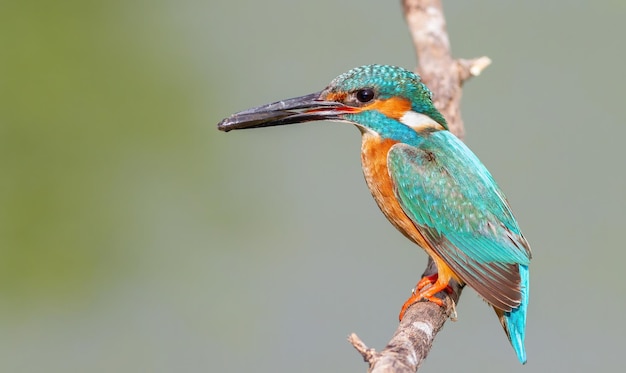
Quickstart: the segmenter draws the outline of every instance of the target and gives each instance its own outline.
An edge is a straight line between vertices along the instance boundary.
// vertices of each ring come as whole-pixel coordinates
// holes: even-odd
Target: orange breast
[[[433,250],[411,220],[404,212],[397,199],[394,192],[394,185],[389,173],[387,162],[387,155],[391,147],[398,142],[390,139],[383,140],[379,136],[364,132],[363,136],[361,157],[364,176],[373,197],[381,210],[387,218],[401,233],[424,249],[434,259],[438,259],[438,255]]]
[[[394,192],[394,185],[389,173],[387,162],[387,156],[390,148],[398,142],[388,139],[382,140],[379,136],[365,132],[363,135],[362,146],[362,165],[365,178],[369,188],[380,209],[392,224],[409,239],[424,249],[427,253],[436,263],[438,270],[439,278],[446,283],[451,277],[461,282],[459,278],[453,273],[451,269],[436,252],[436,248],[431,247],[424,237],[411,220],[404,212],[397,199]]]
[[[391,147],[398,142],[390,139],[383,140],[374,134],[364,133],[363,137],[361,157],[363,170],[365,179],[373,197],[381,210],[387,218],[397,229],[414,242],[423,247],[427,246],[426,242],[413,223],[402,209],[394,193],[394,186],[389,173],[387,165],[387,155]]]

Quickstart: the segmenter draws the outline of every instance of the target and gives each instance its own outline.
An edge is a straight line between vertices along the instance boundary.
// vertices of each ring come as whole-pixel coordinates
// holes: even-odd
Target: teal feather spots
[[[471,250],[472,256],[481,261],[496,260],[513,263],[528,264],[530,255],[517,223],[503,194],[489,172],[480,161],[458,138],[446,131],[439,131],[429,135],[416,147],[405,144],[400,144],[390,150],[388,157],[388,164],[392,178],[396,181],[397,193],[404,207],[414,218],[416,223],[435,228],[444,235],[456,235],[460,245],[465,242],[470,246],[482,243],[483,248]]]
[[[389,172],[394,182],[396,195],[404,211],[431,243],[433,248],[459,276],[491,304],[507,311],[517,308],[522,301],[518,264],[528,265],[531,255],[529,247],[519,228],[502,193],[486,168],[464,144],[448,131],[440,131],[429,134],[416,146],[398,144],[393,146],[388,155]]]
[[[394,97],[400,97],[408,99],[411,102],[413,111],[427,115],[447,129],[446,121],[433,105],[431,92],[426,85],[421,82],[419,75],[404,69],[398,67],[387,65],[367,65],[355,68],[339,76],[332,81],[327,89],[331,92],[353,92],[366,87],[373,88],[380,99],[386,99]],[[365,120],[358,120],[357,122],[365,125],[374,124],[374,122]]]

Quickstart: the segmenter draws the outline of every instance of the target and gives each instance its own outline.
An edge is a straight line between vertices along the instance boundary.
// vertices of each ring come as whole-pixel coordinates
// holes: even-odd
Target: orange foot
[[[433,274],[435,275],[426,276],[421,279],[416,286],[416,289],[406,302],[402,306],[399,316],[399,320],[401,321],[407,309],[412,305],[422,299],[425,299],[436,304],[441,307],[445,307],[443,301],[439,298],[434,296],[441,291],[445,291],[448,293],[452,293],[452,288],[446,283],[438,281],[438,274]],[[423,291],[421,290],[427,285],[432,285]]]
[[[416,289],[418,292],[422,290],[426,285],[431,285],[435,283],[437,281],[438,277],[438,273],[435,273],[435,274],[427,276],[422,277],[420,281],[416,284]]]

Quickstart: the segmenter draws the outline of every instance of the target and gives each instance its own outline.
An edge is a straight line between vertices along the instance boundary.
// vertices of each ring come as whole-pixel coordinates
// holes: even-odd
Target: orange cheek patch
[[[380,112],[389,117],[399,120],[407,111],[411,110],[411,102],[405,98],[394,97],[389,99],[383,100],[378,100],[371,104],[365,106],[360,109],[363,110],[376,110]]]

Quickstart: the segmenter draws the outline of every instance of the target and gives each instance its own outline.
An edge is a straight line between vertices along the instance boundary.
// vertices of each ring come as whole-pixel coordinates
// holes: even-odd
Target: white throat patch
[[[409,110],[399,119],[400,122],[410,127],[415,131],[419,131],[423,130],[427,128],[432,128],[442,130],[444,129],[442,125],[438,123],[431,118],[426,115]]]

